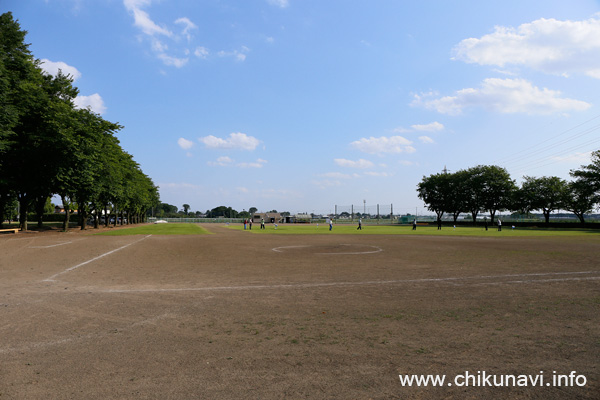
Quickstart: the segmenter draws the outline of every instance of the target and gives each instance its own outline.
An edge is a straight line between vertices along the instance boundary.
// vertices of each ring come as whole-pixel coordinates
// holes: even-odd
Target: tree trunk
[[[7,199],[6,201],[6,196],[2,195],[0,195],[0,229],[3,229],[3,223],[5,218],[4,213],[4,211],[6,207]]]
[[[94,229],[98,229],[99,227],[98,208],[96,204],[97,203],[92,203],[92,207],[91,210],[93,217],[93,225]]]
[[[494,225],[495,210],[493,211],[490,210],[491,224]]]
[[[20,207],[19,214],[19,226],[22,232],[23,231],[27,231],[27,216],[28,206],[27,195],[19,195],[18,199]]]
[[[78,209],[79,216],[80,230],[86,230],[87,226],[86,221],[87,218],[86,213],[85,211],[81,209],[81,206],[79,210]]]
[[[41,197],[35,200],[36,210],[37,226],[40,230],[43,226],[43,216],[46,200],[46,198],[42,197]]]
[[[460,212],[457,212],[453,213],[453,219],[454,225],[456,224],[458,216],[460,215]]]
[[[478,213],[478,211],[473,211],[471,212],[473,220],[473,225],[476,226],[477,226],[476,218]]]
[[[549,224],[549,219],[551,210],[545,209],[543,209],[543,214],[545,219],[545,223],[547,227]]]
[[[78,201],[79,210],[78,210],[80,226],[80,230],[86,230],[87,226],[87,212],[85,204],[85,202]]]
[[[584,213],[580,213],[574,212],[574,213],[578,218],[583,225],[585,223],[584,218]]]
[[[63,230],[64,232],[68,231],[70,215],[70,207],[68,203],[66,202],[66,198],[63,196],[61,196],[61,200],[64,208],[65,210],[65,217],[63,223]]]

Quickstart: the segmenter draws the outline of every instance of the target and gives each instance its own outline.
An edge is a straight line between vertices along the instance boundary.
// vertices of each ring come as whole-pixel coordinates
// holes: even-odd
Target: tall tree
[[[73,78],[60,72],[53,76],[44,73],[25,42],[26,33],[13,18],[11,13],[5,13],[0,16],[0,221],[4,221],[4,213],[17,198],[20,205],[20,224],[22,230],[27,230],[27,214],[34,204],[39,215],[43,214],[43,208],[47,198],[53,194],[60,194],[66,210],[70,209],[70,204],[77,204],[82,230],[86,227],[87,215],[92,213],[97,227],[100,208],[127,209],[138,218],[142,209],[158,202],[158,189],[133,160],[131,156],[123,151],[114,134],[123,127],[107,121],[89,110],[76,110],[73,102],[79,91],[73,86]],[[69,215],[67,211],[64,227],[68,226]]]
[[[466,204],[464,196],[466,182],[463,181],[463,174],[455,173],[448,174],[450,180],[449,183],[449,195],[448,200],[446,204],[446,212],[452,214],[453,218],[453,222],[456,224],[459,215],[466,210]]]
[[[573,170],[570,172],[571,176],[575,178],[579,181],[585,182],[587,184],[596,192],[600,192],[600,150],[598,150],[591,153],[591,163],[587,165],[583,165],[577,170]]]
[[[451,175],[446,173],[440,173],[424,177],[417,187],[418,196],[427,206],[428,210],[436,213],[438,223],[440,222],[445,212],[450,209],[451,196],[453,195],[451,191],[452,179]]]
[[[553,176],[549,177],[542,177],[538,178],[525,176],[521,186],[522,200],[526,209],[531,210],[541,210],[544,216],[546,225],[550,224],[549,223],[550,214],[554,211],[563,208],[568,189],[566,181],[558,177]]]
[[[600,203],[600,196],[594,189],[594,188],[581,179],[567,183],[567,191],[563,205],[564,209],[573,212],[578,218],[581,223],[585,223],[585,214],[592,212],[596,204]]]
[[[22,229],[27,230],[27,213],[32,196],[32,191],[35,187],[35,183],[30,180],[31,162],[34,155],[39,133],[35,126],[39,121],[44,103],[43,76],[38,64],[29,49],[29,45],[25,43],[26,31],[21,30],[19,23],[13,19],[12,13],[8,12],[0,15],[0,60],[2,76],[0,83],[2,87],[0,118],[0,174],[0,203],[4,203],[15,197],[20,203],[21,216],[20,220]]]
[[[9,25],[9,18],[10,14],[3,14],[0,18],[0,121],[0,229],[7,216],[15,199],[15,194],[11,189],[7,175],[6,155],[10,147],[11,137],[14,134],[13,129],[17,121],[17,113],[11,97],[11,82],[8,75],[8,70],[6,65],[9,61],[7,51],[10,46],[5,45],[4,34],[7,25]]]
[[[484,183],[483,180],[483,175],[482,166],[457,171],[456,174],[457,179],[461,181],[462,194],[464,209],[464,211],[468,211],[471,214],[473,222],[476,226],[476,219],[478,214],[484,209],[482,197],[483,193],[481,189]]]
[[[502,211],[510,208],[512,199],[512,193],[516,188],[515,182],[511,178],[509,173],[502,167],[492,165],[490,166],[480,166],[481,175],[481,185],[480,189],[482,194],[481,198],[482,202],[482,208],[489,212],[492,225],[494,223],[494,218],[497,211]]]

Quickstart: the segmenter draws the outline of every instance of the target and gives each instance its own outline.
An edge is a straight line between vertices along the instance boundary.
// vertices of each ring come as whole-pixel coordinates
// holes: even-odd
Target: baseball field
[[[600,399],[600,234],[591,231],[489,230],[474,228],[425,228],[365,226],[361,232],[354,226],[281,226],[245,231],[241,225],[207,224],[163,224],[97,231],[0,234],[0,399],[478,399],[501,398],[552,399]]]

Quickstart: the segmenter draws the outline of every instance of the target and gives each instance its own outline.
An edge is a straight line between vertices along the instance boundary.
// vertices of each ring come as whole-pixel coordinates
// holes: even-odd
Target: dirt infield
[[[95,236],[84,233],[21,233],[0,238],[0,399],[396,399],[465,398],[600,399],[600,236],[569,238],[525,238],[505,239],[379,235],[257,235],[216,225],[204,225],[213,235],[171,236]],[[485,375],[542,376],[535,386],[477,387],[486,384]],[[403,386],[398,374],[446,374],[444,386]],[[553,376],[572,374],[586,385],[553,385]],[[484,380],[461,387],[469,373]]]

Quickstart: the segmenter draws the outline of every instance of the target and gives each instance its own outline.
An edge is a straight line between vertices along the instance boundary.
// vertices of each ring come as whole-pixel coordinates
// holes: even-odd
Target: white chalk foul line
[[[55,274],[48,278],[43,280],[44,282],[53,281],[56,279],[53,279],[61,275],[72,271],[92,262],[121,250],[139,242],[146,239],[153,235],[147,235],[147,236],[128,244],[100,255],[89,260],[69,268],[56,274]]]
[[[461,281],[466,282],[471,281],[470,285],[491,285],[514,284],[558,282],[592,280],[600,280],[600,276],[576,277],[569,277],[546,279],[525,279],[504,281],[488,282],[471,282],[475,280],[498,278],[512,278],[519,277],[521,278],[530,277],[576,275],[589,274],[598,274],[600,271],[580,271],[576,272],[560,272],[520,274],[513,274],[489,276],[456,277],[440,278],[426,278],[402,280],[391,280],[348,282],[325,282],[309,283],[287,284],[263,285],[251,285],[208,287],[184,288],[165,288],[143,289],[112,289],[102,290],[99,292],[112,293],[177,292],[225,291],[240,290],[290,289],[305,289],[310,288],[381,285],[432,283],[441,283],[457,285],[462,285]]]
[[[68,242],[64,242],[52,245],[40,246],[31,246],[28,248],[48,248],[60,246],[72,243],[74,242],[70,241]]]

